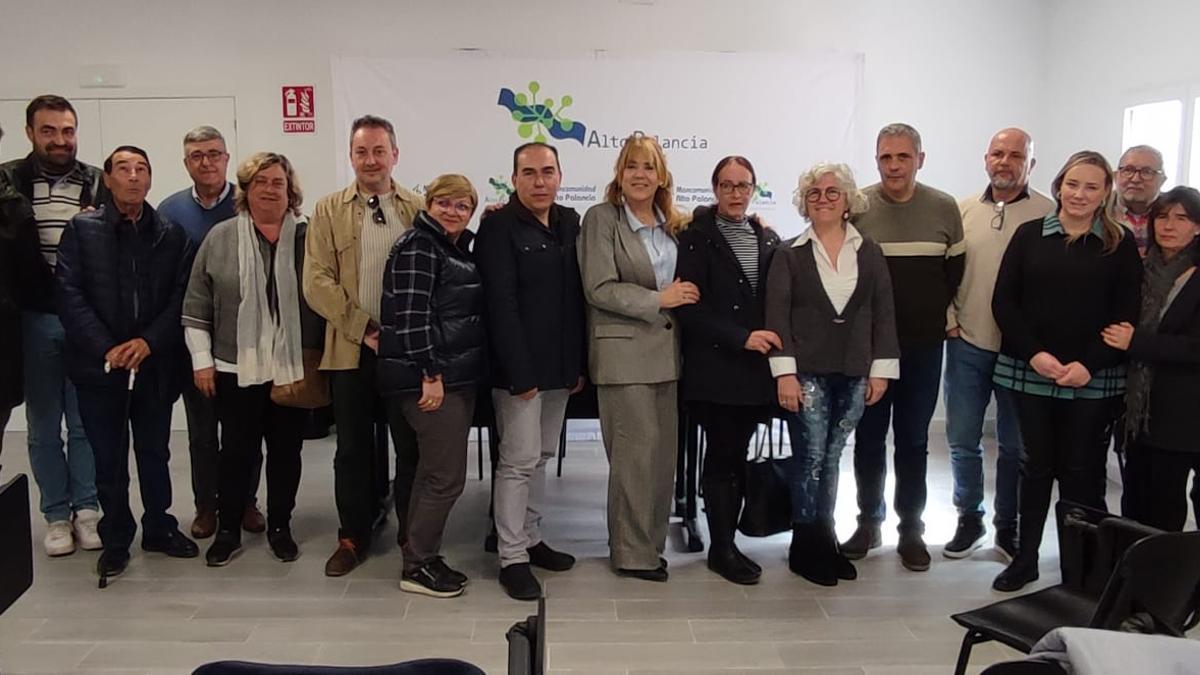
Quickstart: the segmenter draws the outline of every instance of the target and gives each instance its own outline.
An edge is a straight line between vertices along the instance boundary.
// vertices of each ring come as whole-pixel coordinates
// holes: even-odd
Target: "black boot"
[[[734,544],[735,524],[732,520],[733,509],[731,508],[734,492],[732,481],[707,482],[704,487],[705,508],[711,540],[707,563],[709,568],[731,582],[745,585],[758,583],[761,573],[745,563]]]
[[[733,484],[733,497],[730,504],[730,520],[735,531],[735,539],[734,548],[737,555],[741,558],[742,562],[751,568],[761,576],[762,568],[757,563],[742,552],[736,545],[736,531],[740,518],[745,494],[742,477],[734,477]]]
[[[798,523],[793,525],[793,535],[788,558],[789,570],[816,584],[824,586],[836,586],[839,580],[832,567],[827,545],[823,543],[820,526],[812,523]]]
[[[821,535],[825,550],[829,557],[829,563],[836,577],[841,580],[857,580],[857,570],[851,561],[842,554],[832,520],[821,523]]]
[[[1039,552],[1045,521],[1048,515],[1048,510],[1042,510],[1039,504],[1027,505],[1020,512],[1018,524],[1018,552],[1013,560],[994,580],[993,589],[1003,592],[1013,592],[1019,590],[1039,577],[1038,563],[1039,559]]]

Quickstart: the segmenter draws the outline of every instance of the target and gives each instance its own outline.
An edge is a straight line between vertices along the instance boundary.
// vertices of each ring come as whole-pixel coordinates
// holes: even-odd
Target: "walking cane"
[[[135,385],[137,369],[129,369],[129,373],[122,420],[122,446],[125,450],[124,461],[128,463],[128,453],[130,441],[130,432],[129,428],[131,412],[132,393]],[[108,585],[108,577],[101,572],[98,584],[99,589],[105,589]],[[112,364],[106,360],[104,367],[105,374],[111,373],[112,368]]]

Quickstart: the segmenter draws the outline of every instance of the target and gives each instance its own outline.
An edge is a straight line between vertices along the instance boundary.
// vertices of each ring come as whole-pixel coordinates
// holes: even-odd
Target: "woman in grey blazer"
[[[680,372],[679,329],[670,309],[699,301],[697,286],[675,279],[676,235],[685,222],[674,206],[672,181],[662,149],[653,138],[636,133],[626,140],[615,166],[615,176],[607,188],[605,201],[590,208],[583,219],[578,252],[585,297],[588,303],[588,346],[590,375],[597,388],[602,435],[610,466],[607,514],[611,564],[619,575],[654,581],[667,581],[666,561],[662,558],[671,510],[677,439],[677,383]]]

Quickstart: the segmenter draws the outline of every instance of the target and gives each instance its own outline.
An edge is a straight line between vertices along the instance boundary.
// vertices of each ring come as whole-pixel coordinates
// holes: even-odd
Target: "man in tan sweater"
[[[954,538],[942,548],[946,558],[965,558],[980,546],[987,529],[983,525],[984,473],[981,441],[985,411],[994,392],[997,403],[997,433],[1000,454],[997,463],[994,524],[996,550],[1010,559],[1016,552],[1018,470],[1021,445],[1016,415],[1010,391],[992,385],[992,375],[1002,336],[992,314],[992,295],[1001,260],[1013,234],[1023,222],[1044,217],[1056,207],[1052,199],[1028,187],[1028,177],[1035,164],[1032,138],[1021,129],[1007,128],[994,134],[984,157],[989,184],[983,192],[959,201],[967,252],[964,277],[947,312],[947,333],[945,377],[946,430],[954,482],[953,501],[960,517]]]

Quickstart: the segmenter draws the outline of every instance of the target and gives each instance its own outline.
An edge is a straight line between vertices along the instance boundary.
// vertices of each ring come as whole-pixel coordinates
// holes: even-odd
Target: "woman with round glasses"
[[[707,439],[701,478],[711,541],[707,567],[730,581],[744,585],[758,582],[762,569],[735,546],[736,528],[743,501],[746,449],[760,422],[769,420],[775,396],[766,354],[781,346],[779,336],[765,328],[766,273],[780,238],[746,213],[752,200],[756,178],[752,164],[744,157],[730,156],[719,161],[711,176],[716,205],[696,209],[690,226],[680,234],[677,273],[681,280],[693,283],[699,290],[699,302],[675,309],[683,328],[683,395],[693,419],[698,419]]]
[[[467,459],[467,437],[474,410],[476,390],[486,373],[483,285],[469,249],[473,234],[466,228],[478,203],[477,192],[463,175],[441,175],[426,187],[426,207],[392,248],[384,273],[378,372],[389,424],[398,427],[406,424],[415,431],[419,455],[405,518],[407,538],[402,546],[403,564],[400,590],[441,598],[461,595],[468,577],[446,565],[440,554],[443,532],[451,509],[464,489]]]
[[[793,535],[789,553],[789,569],[814,583],[828,587],[857,577],[853,564],[840,553],[833,520],[841,452],[866,408],[882,399],[890,380],[899,378],[899,353],[889,272],[880,245],[863,237],[849,220],[869,206],[847,165],[819,163],[801,175],[793,202],[812,226],[777,252],[768,276],[766,327],[780,337],[781,347],[771,353],[770,368],[775,378],[778,404],[790,413],[788,420],[793,455],[790,469]]]

